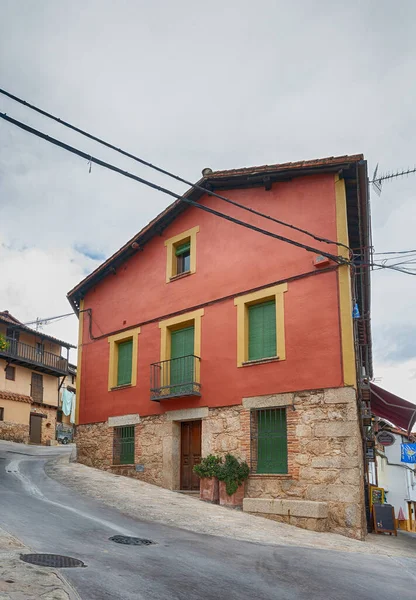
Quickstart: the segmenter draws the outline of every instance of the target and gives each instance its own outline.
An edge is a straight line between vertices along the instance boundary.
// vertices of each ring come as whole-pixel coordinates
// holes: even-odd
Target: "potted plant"
[[[219,496],[219,489],[217,475],[217,471],[221,461],[221,457],[210,454],[206,457],[202,458],[199,464],[195,465],[193,469],[196,474],[200,477],[200,498],[203,500],[218,504]]]
[[[239,461],[234,455],[227,454],[223,463],[218,466],[217,472],[217,476],[219,480],[219,499],[221,505],[236,506],[242,506],[245,490],[245,482],[248,478],[249,474],[249,469],[248,464],[244,461]]]
[[[8,349],[9,344],[4,335],[0,334],[0,351],[4,351]]]

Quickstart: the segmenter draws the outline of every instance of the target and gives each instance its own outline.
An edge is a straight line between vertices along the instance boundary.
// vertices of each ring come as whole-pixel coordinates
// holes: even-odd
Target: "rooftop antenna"
[[[379,163],[378,165],[378,162],[374,171],[372,182],[372,187],[375,192],[379,197],[381,196],[382,186],[382,180],[377,180],[377,175]]]
[[[405,176],[416,173],[416,167],[405,169],[407,170],[396,171],[395,173],[389,172],[383,175],[377,176],[378,168],[378,162],[373,175],[373,179],[369,182],[372,184],[373,189],[379,197],[381,195],[382,187],[382,182],[386,180]]]

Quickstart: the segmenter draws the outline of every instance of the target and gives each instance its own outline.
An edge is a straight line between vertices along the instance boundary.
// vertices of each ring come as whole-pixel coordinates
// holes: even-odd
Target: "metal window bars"
[[[129,426],[114,427],[113,448],[113,465],[134,464],[135,446],[135,428],[134,424]]]

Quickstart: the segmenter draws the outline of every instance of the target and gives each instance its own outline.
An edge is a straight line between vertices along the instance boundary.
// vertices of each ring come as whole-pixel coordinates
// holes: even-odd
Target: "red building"
[[[194,490],[200,484],[191,469],[203,454],[230,452],[248,461],[251,468],[243,509],[286,520],[304,527],[333,530],[360,538],[364,529],[364,500],[362,470],[362,444],[359,412],[367,379],[371,376],[371,350],[369,326],[369,221],[366,160],[360,155],[217,172],[204,170],[205,176],[183,198],[294,241],[297,245],[273,238],[190,205],[184,200],[177,200],[67,295],[80,318],[77,445],[80,462],[126,474],[172,489]],[[210,191],[296,227],[292,229],[211,195]],[[362,317],[354,323],[352,315],[355,302]],[[351,266],[352,253],[346,247],[353,248],[355,267]],[[317,235],[316,240],[298,229]]]

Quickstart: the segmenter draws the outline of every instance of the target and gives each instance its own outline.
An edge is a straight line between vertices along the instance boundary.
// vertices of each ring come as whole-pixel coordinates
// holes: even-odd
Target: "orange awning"
[[[389,392],[370,382],[371,396],[371,409],[373,414],[381,418],[386,419],[394,425],[410,433],[412,428],[416,421],[416,405]]]

